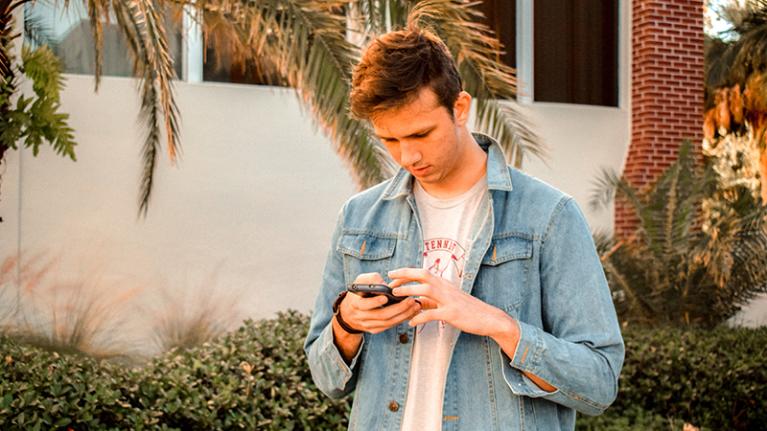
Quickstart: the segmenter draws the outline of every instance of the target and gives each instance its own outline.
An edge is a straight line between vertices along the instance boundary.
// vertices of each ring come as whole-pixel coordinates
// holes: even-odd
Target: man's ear
[[[457,126],[462,126],[466,125],[469,119],[472,98],[470,94],[465,91],[461,91],[458,96],[454,104],[453,109],[454,116],[455,120]]]

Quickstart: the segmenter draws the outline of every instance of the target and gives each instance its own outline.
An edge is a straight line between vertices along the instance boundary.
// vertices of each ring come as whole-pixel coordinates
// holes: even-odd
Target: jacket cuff
[[[334,365],[334,369],[330,370],[334,375],[340,379],[340,387],[344,387],[353,376],[353,370],[357,363],[365,343],[365,338],[363,334],[362,341],[357,352],[353,358],[350,364],[347,364],[340,352],[334,341],[332,318],[331,320],[321,333],[318,340],[321,347],[321,355],[326,358]]]
[[[536,376],[540,376],[540,366],[544,349],[544,341],[538,332],[538,328],[517,320],[520,336],[513,358],[510,360],[503,350],[499,346],[499,350],[504,367],[503,374],[507,384],[515,395],[535,398],[553,395],[559,392],[559,388],[552,384],[556,389],[550,392],[541,388],[522,372],[527,372]]]

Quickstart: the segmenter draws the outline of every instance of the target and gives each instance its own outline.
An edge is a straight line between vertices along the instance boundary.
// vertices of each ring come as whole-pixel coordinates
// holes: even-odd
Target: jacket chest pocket
[[[337,251],[343,255],[344,272],[347,285],[351,284],[359,274],[375,272],[380,273],[386,279],[387,272],[394,269],[392,259],[396,247],[397,239],[394,234],[371,234],[343,233],[338,242]]]
[[[507,234],[494,237],[482,262],[472,294],[485,302],[504,310],[511,315],[517,317],[518,310],[525,296],[527,288],[529,271],[533,261],[533,241],[532,236],[524,234]]]

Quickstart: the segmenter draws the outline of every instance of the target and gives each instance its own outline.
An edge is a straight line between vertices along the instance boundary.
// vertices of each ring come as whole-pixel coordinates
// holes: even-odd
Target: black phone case
[[[403,297],[392,295],[390,287],[384,284],[366,283],[362,283],[358,284],[352,284],[348,289],[349,292],[361,294],[364,297],[379,295],[385,295],[388,299],[387,305],[400,302],[407,297],[401,296]]]

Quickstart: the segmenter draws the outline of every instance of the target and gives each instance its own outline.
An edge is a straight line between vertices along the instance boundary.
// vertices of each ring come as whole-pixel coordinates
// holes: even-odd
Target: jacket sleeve
[[[543,328],[519,320],[520,339],[512,360],[501,350],[504,367],[504,376],[514,394],[530,397],[540,397],[574,409],[586,415],[600,415],[616,398],[618,391],[618,378],[623,364],[625,348],[611,295],[600,260],[584,215],[571,197],[563,197],[554,211],[543,239],[540,258],[541,298]],[[525,371],[541,378],[556,388],[553,392],[544,391],[520,371]]]
[[[356,376],[354,371],[365,342],[364,338],[356,354],[350,364],[346,363],[334,341],[332,325],[332,305],[339,293],[346,289],[344,278],[343,260],[341,254],[337,250],[336,245],[342,233],[343,208],[339,215],[324,269],[319,293],[316,300],[307,337],[304,344],[304,348],[308,361],[313,381],[322,392],[332,398],[341,398],[352,391],[356,383]]]

